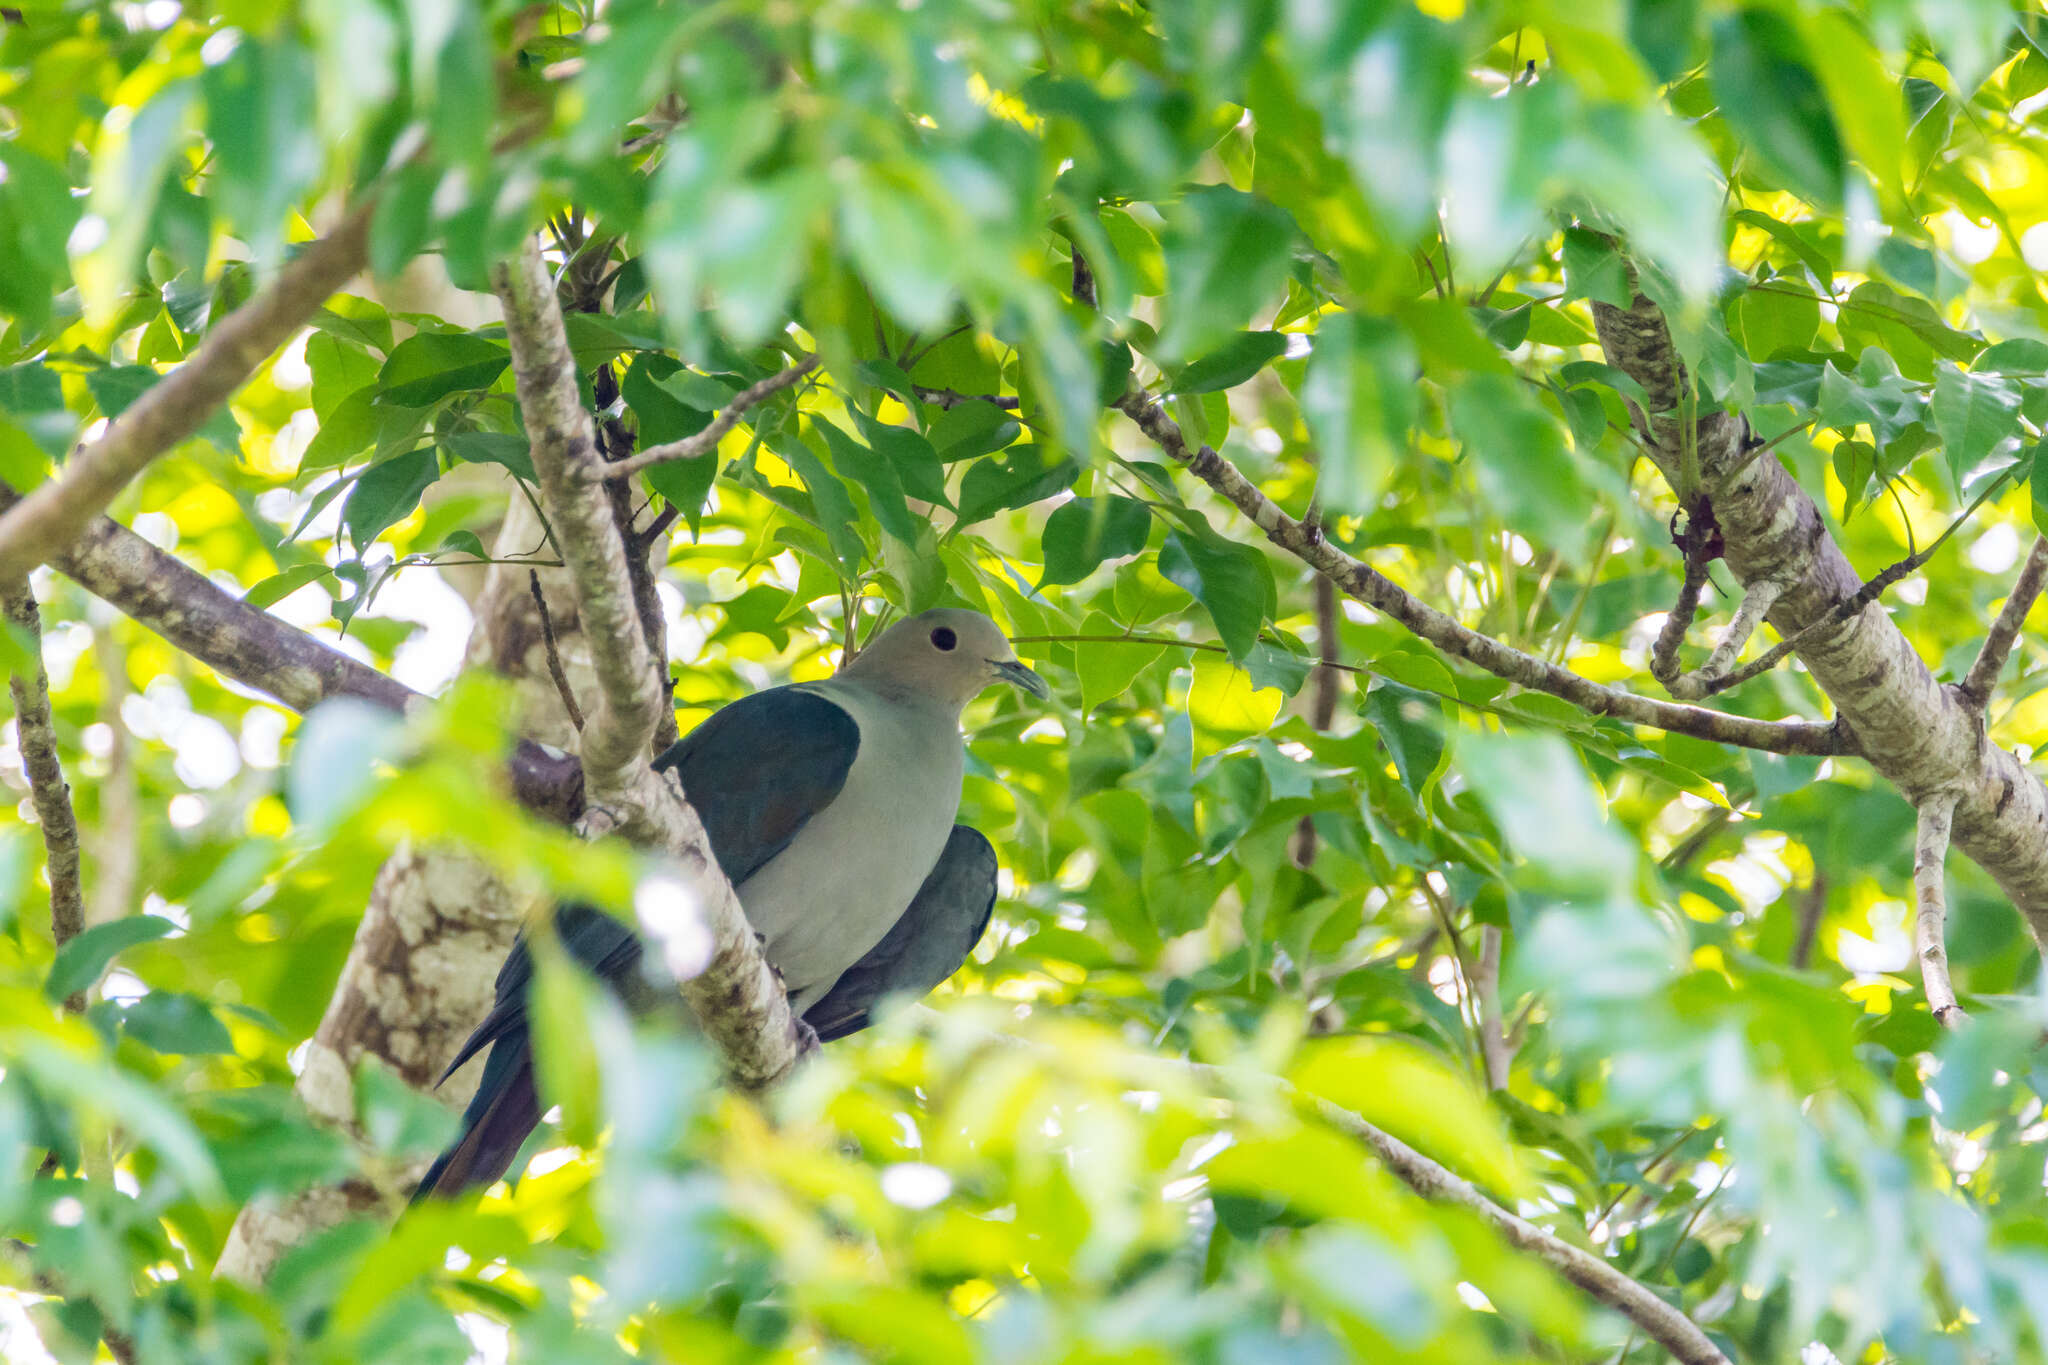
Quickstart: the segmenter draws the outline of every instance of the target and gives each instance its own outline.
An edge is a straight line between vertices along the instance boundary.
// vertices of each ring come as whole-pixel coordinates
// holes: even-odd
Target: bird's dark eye
[[[933,630],[930,637],[931,641],[935,647],[942,651],[951,651],[957,647],[957,637],[953,629],[941,626]]]

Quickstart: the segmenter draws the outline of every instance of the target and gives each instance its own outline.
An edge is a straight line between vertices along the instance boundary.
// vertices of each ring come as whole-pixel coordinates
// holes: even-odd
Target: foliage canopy
[[[36,574],[56,739],[84,835],[89,928],[59,946],[15,726],[4,757],[23,817],[0,828],[0,1224],[18,1243],[0,1339],[11,1359],[206,1361],[720,1360],[1629,1361],[1663,1349],[1460,1206],[1419,1200],[1313,1098],[1364,1117],[1686,1311],[1731,1360],[2048,1360],[2048,1230],[2038,954],[2026,920],[1975,864],[1950,860],[1947,953],[1971,1020],[1944,1032],[1914,967],[1915,782],[1876,760],[1911,734],[1746,749],[1506,674],[1382,603],[1331,600],[1299,548],[1247,521],[1203,453],[1464,631],[1645,698],[1687,544],[1715,534],[1701,452],[1723,413],[1820,508],[1815,525],[1866,576],[1924,551],[1885,605],[1935,679],[1960,684],[2043,516],[2029,489],[2048,409],[2047,21],[1997,0],[1276,3],[1272,0],[599,3],[43,1],[0,29],[0,480],[42,485],[356,207],[368,206],[368,267],[108,510],[211,582],[440,699],[403,717],[350,698],[298,715],[46,570]],[[744,390],[815,354],[818,367],[747,409],[707,457],[649,466],[632,500],[677,516],[655,559],[680,726],[772,682],[820,676],[888,619],[947,602],[990,611],[1056,686],[1049,708],[991,696],[970,710],[965,820],[992,835],[1007,873],[990,938],[941,998],[817,1057],[762,1107],[725,1092],[707,1047],[628,1024],[571,973],[544,974],[541,1065],[561,1122],[518,1184],[471,1204],[344,1220],[288,1252],[259,1290],[211,1276],[243,1205],[339,1181],[389,1188],[446,1140],[447,1110],[374,1056],[356,1072],[352,1114],[310,1114],[293,1089],[387,858],[400,848],[467,848],[531,904],[575,893],[627,914],[660,865],[616,840],[585,844],[505,791],[499,759],[559,718],[497,678],[487,585],[555,566],[491,272],[538,232],[558,279],[569,347],[608,440],[652,447],[699,433]],[[1790,662],[1703,703],[1733,718],[1826,721],[1860,697]],[[2048,658],[2025,636],[1986,716],[1990,741],[2028,757],[2048,732]],[[1638,373],[1610,327],[1632,304],[1662,317],[1677,367]],[[1725,627],[1749,583],[1714,565],[1701,609]],[[36,640],[16,630],[0,663],[29,679]]]

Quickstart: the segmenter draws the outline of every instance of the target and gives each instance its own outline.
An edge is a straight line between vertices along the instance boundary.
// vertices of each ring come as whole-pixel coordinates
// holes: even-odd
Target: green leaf
[[[0,272],[0,313],[14,317],[30,332],[39,331],[51,316],[53,301],[71,286],[67,244],[79,218],[80,208],[62,171],[15,142],[0,142],[0,252],[10,265]]]
[[[1635,873],[1636,849],[1604,816],[1605,804],[1566,741],[1553,733],[1460,736],[1457,764],[1518,855],[1557,887],[1605,896],[1626,888]]]
[[[1177,529],[1168,534],[1158,557],[1159,573],[1200,601],[1213,620],[1220,638],[1233,660],[1241,663],[1249,654],[1265,621],[1271,590],[1271,572],[1263,554],[1256,548],[1192,529]]]
[[[1080,583],[1104,561],[1138,554],[1143,550],[1151,528],[1151,513],[1144,503],[1117,495],[1097,498],[1074,498],[1056,507],[1046,520],[1041,539],[1044,568],[1038,588]]]
[[[1395,682],[1380,680],[1362,700],[1362,712],[1380,735],[1394,761],[1401,783],[1418,796],[1443,768],[1446,751],[1444,728],[1444,704],[1439,697]]]
[[[395,345],[378,375],[379,401],[384,404],[408,407],[425,407],[454,392],[489,388],[510,364],[509,352],[503,345],[468,333],[418,333]]]
[[[234,1053],[231,1034],[205,1002],[189,994],[154,989],[131,1004],[122,1012],[123,1029],[129,1036],[160,1053],[180,1055]]]
[[[315,80],[311,56],[286,38],[266,41],[242,36],[225,58],[205,67],[201,82],[207,108],[207,138],[213,143],[208,195],[244,240],[254,244],[257,260],[276,260],[282,253],[287,214],[310,186],[324,159],[315,124]]]
[[[85,929],[61,947],[57,952],[44,987],[46,998],[61,1000],[92,985],[117,955],[128,948],[159,939],[175,931],[177,926],[166,918],[145,914],[114,920]]]
[[[1169,375],[1166,387],[1175,395],[1190,395],[1225,390],[1246,382],[1273,360],[1286,352],[1288,343],[1285,334],[1271,331],[1242,332],[1216,349]]]
[[[285,787],[286,803],[296,823],[319,831],[348,813],[374,786],[378,766],[395,754],[402,735],[403,721],[396,713],[355,697],[341,696],[321,702],[308,712],[300,724],[287,769]]]
[[[844,178],[839,220],[843,241],[883,307],[907,325],[921,330],[941,328],[955,304],[952,264],[960,258],[960,245],[939,230],[947,215],[925,200],[918,189],[891,181],[872,164]]]
[[[1821,208],[1835,208],[1841,204],[1848,165],[1839,132],[1798,32],[1776,11],[1751,6],[1714,23],[1708,75],[1723,118],[1779,183]]]
[[[778,434],[768,438],[769,446],[800,478],[810,494],[819,526],[846,573],[855,573],[866,556],[866,549],[856,528],[858,517],[850,494],[846,487],[800,438]]]
[[[56,372],[41,363],[26,363],[0,369],[0,412],[11,418],[47,455],[60,460],[67,454],[78,426],[77,420],[65,407],[60,378]]]
[[[358,551],[366,548],[390,526],[410,515],[426,490],[439,477],[440,469],[435,450],[421,449],[398,455],[372,467],[358,478],[345,503],[341,520]]]
[[[1050,496],[1070,486],[1080,475],[1080,465],[1075,459],[1060,457],[1053,448],[1038,444],[1026,444],[1007,449],[999,455],[986,457],[971,466],[962,480],[958,503],[960,525],[970,525],[1004,509],[1024,506]]]
[[[1996,376],[1980,375],[1945,365],[1938,368],[1932,406],[1934,420],[1950,470],[1960,488],[1964,474],[2018,432],[2020,396],[2016,382]]]
[[[837,471],[863,489],[876,519],[886,533],[905,545],[916,544],[919,523],[908,508],[903,487],[894,465],[885,457],[869,447],[863,445],[822,417],[812,415],[809,421],[825,438]]]
[[[524,436],[492,432],[460,432],[441,437],[439,444],[453,459],[463,462],[497,464],[530,484],[538,481],[532,462],[529,442]]]
[[[712,413],[684,402],[666,382],[686,372],[678,360],[657,354],[636,355],[621,384],[621,396],[638,421],[638,442],[642,449],[681,440],[702,430],[712,419]],[[693,533],[697,533],[706,499],[718,472],[718,457],[714,451],[699,459],[667,462],[650,467],[644,474],[649,486],[682,512]]]
[[[1839,9],[1801,13],[1808,50],[1826,55],[1814,65],[1850,154],[1878,181],[1888,213],[1907,213],[1903,171],[1907,157],[1905,103],[1899,82],[1886,70],[1875,47],[1854,18]]]
[[[1770,235],[1793,254],[1812,274],[1816,283],[1825,289],[1831,289],[1834,270],[1832,263],[1795,225],[1785,223],[1753,209],[1739,209],[1732,216],[1735,221],[1757,227]]]
[[[1533,404],[1514,381],[1491,375],[1474,375],[1455,386],[1450,397],[1451,426],[1463,442],[1481,490],[1505,523],[1534,543],[1550,545],[1576,564],[1583,556],[1588,530],[1586,510],[1592,502],[1557,422]]]
[[[1611,303],[1620,310],[1629,306],[1628,266],[1607,236],[1579,227],[1569,227],[1565,232],[1565,299],[1590,299],[1596,303]]]
[[[2048,342],[2027,338],[2022,338],[1999,343],[1988,348],[1978,355],[1972,365],[1973,372],[2028,376],[2048,375]]]
[[[1411,427],[1417,419],[1418,358],[1405,330],[1389,320],[1344,313],[1323,317],[1301,382],[1299,398],[1303,416],[1318,450],[1318,491],[1326,506],[1339,511],[1363,514],[1375,505],[1404,456]]]
[[[906,494],[922,501],[942,506],[951,506],[946,487],[946,471],[930,439],[913,429],[882,423],[856,409],[853,415],[868,445],[890,465]]]
[[[1697,41],[1698,0],[1628,0],[1627,31],[1629,39],[1661,83],[1672,83],[1694,64],[1693,51]]]
[[[1166,322],[1159,340],[1159,358],[1168,361],[1213,350],[1280,291],[1297,233],[1291,217],[1265,200],[1219,185],[1190,189],[1168,217],[1165,253],[1170,288]]]
[[[1810,347],[1820,322],[1819,301],[1802,290],[1796,293],[1773,290],[1750,290],[1737,301],[1736,310],[1745,348],[1753,360],[1767,360],[1780,351],[1804,352]]]
[[[333,571],[324,563],[306,563],[292,566],[257,582],[244,593],[243,600],[249,607],[266,608],[308,584],[322,580]]]
[[[928,438],[942,462],[948,464],[992,453],[1005,448],[1016,440],[1022,429],[1016,414],[978,400],[961,404],[943,412],[928,428]]]
[[[1166,648],[1156,644],[1082,642],[1075,644],[1076,671],[1081,684],[1084,714],[1102,703],[1123,696],[1139,676],[1160,659]],[[1111,617],[1101,612],[1090,612],[1083,618],[1078,633],[1084,636],[1123,636],[1129,633]]]

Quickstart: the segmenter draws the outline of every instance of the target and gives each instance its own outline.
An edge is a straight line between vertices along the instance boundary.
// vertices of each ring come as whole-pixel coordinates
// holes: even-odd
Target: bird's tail
[[[504,1032],[494,1041],[479,1087],[464,1115],[462,1135],[430,1167],[413,1196],[414,1204],[431,1195],[447,1197],[476,1186],[488,1185],[502,1176],[539,1120],[540,1112],[528,1031],[522,1024]]]

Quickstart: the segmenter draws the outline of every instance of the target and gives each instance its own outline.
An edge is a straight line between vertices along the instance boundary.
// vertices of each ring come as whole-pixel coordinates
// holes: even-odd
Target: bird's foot
[[[822,1046],[822,1042],[815,1028],[800,1016],[792,1016],[797,1039],[797,1052],[800,1057],[819,1051]]]

